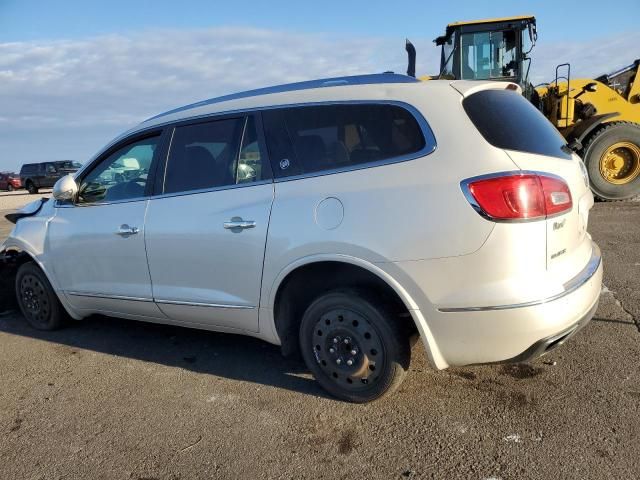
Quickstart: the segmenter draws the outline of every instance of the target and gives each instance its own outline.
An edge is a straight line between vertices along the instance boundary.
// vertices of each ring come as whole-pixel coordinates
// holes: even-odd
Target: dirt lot
[[[276,347],[248,338],[97,317],[59,332],[43,333],[29,329],[17,313],[0,317],[0,471],[5,479],[66,479],[319,478],[502,478],[639,478],[640,462],[640,202],[595,204],[589,229],[605,254],[605,287],[595,319],[566,345],[529,365],[475,367],[437,372],[430,370],[420,344],[414,349],[412,367],[399,393],[384,401],[362,407],[328,399],[298,361],[282,359]]]

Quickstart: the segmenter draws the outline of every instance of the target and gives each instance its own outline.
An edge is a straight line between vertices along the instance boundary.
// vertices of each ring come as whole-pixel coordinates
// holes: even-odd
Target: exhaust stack
[[[413,44],[407,38],[405,48],[407,52],[408,58],[408,62],[407,75],[415,78],[416,56],[416,50]]]

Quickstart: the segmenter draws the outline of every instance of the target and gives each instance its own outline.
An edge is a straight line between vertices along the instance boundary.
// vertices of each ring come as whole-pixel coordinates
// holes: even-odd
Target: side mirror
[[[68,174],[58,180],[55,184],[53,188],[53,196],[55,200],[64,201],[73,200],[76,196],[78,192],[78,186],[74,178],[71,174]]]

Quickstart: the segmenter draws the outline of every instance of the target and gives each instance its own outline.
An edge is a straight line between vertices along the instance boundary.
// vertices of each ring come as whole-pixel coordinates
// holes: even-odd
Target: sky
[[[532,79],[535,83],[551,79],[556,63],[572,62],[572,76],[596,76],[627,65],[640,56],[640,1],[617,0],[615,10],[592,0],[519,2],[515,1],[391,1],[363,0],[310,2],[299,1],[172,1],[112,0],[105,2],[70,0],[0,0],[0,170],[19,170],[22,163],[59,159],[87,160],[117,134],[162,111],[199,100],[253,88],[308,79],[387,71],[406,72],[405,38],[410,38],[418,50],[417,74],[432,74],[438,71],[439,51],[431,41],[443,33],[445,25],[453,21],[526,14],[536,15],[538,22],[538,42],[533,52]]]

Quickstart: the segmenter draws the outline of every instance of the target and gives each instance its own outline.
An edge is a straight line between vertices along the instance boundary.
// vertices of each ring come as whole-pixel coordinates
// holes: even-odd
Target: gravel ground
[[[361,407],[329,399],[297,360],[282,359],[277,348],[250,338],[97,317],[58,332],[46,333],[30,330],[16,313],[0,318],[0,468],[4,479],[68,479],[327,478],[451,478],[502,479],[577,478],[638,478],[640,470],[640,332],[636,322],[640,322],[640,202],[597,204],[592,212],[590,230],[602,248],[605,262],[605,287],[595,320],[562,347],[530,364],[460,368],[437,372],[430,369],[419,343],[414,349],[411,369],[400,391],[388,399]]]
[[[0,211],[9,211],[21,208],[23,206],[42,197],[51,197],[51,189],[41,189],[38,194],[31,195],[25,190],[19,190],[11,192],[0,191]]]

